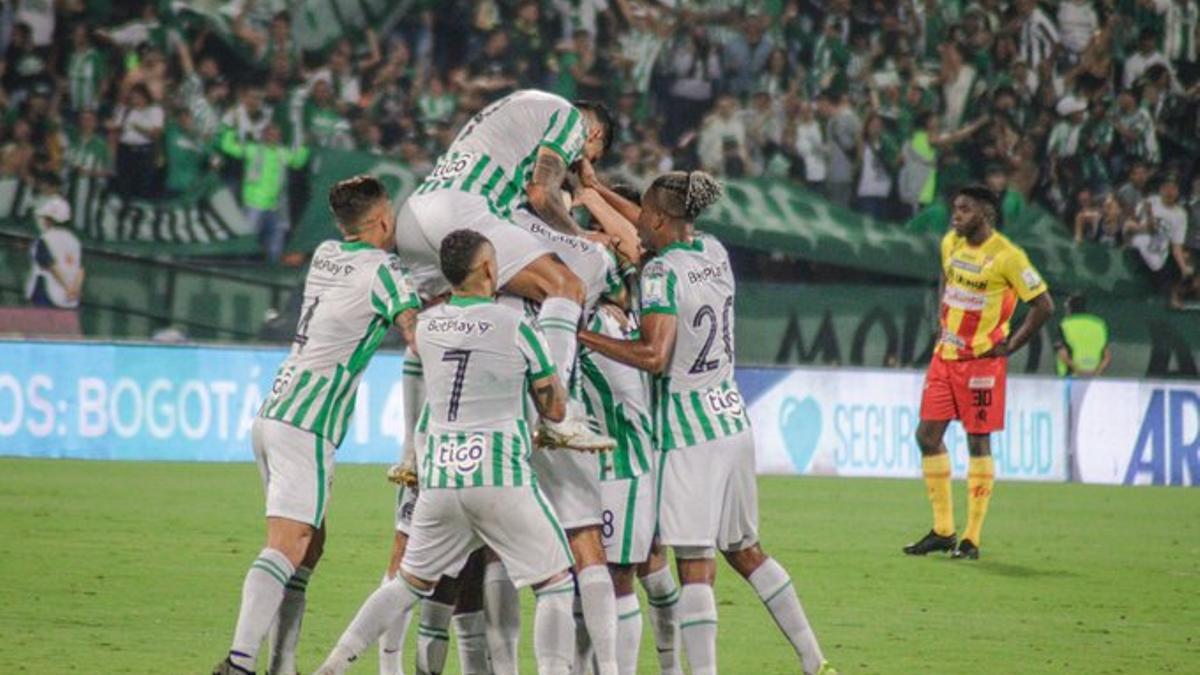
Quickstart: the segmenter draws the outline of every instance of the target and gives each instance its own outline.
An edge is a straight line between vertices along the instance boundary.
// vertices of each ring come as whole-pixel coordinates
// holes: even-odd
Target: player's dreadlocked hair
[[[380,200],[388,197],[386,189],[378,179],[367,175],[359,175],[335,183],[330,189],[328,199],[331,211],[336,220],[348,234],[356,233],[362,219],[371,207]]]
[[[615,120],[608,108],[601,102],[589,100],[576,100],[572,105],[581,112],[589,113],[597,120],[604,130],[604,141],[601,155],[607,154],[614,142]]]
[[[443,240],[440,246],[439,255],[441,270],[447,281],[454,287],[460,286],[467,280],[480,249],[490,243],[487,237],[475,231],[466,229],[459,229],[448,234]]]
[[[709,174],[701,171],[673,171],[657,177],[643,197],[653,201],[659,209],[674,218],[690,221],[699,216],[705,209],[718,201],[723,193],[723,185],[715,178]]]

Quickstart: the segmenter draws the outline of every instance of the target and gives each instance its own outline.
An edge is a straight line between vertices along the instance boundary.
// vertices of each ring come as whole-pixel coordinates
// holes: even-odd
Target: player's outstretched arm
[[[666,370],[674,348],[677,329],[677,318],[674,314],[651,313],[644,315],[640,329],[640,337],[636,340],[620,340],[589,331],[579,332],[579,341],[586,347],[602,355],[629,366],[655,374],[660,374]]]
[[[598,177],[593,166],[586,158],[582,158],[579,162],[578,166],[581,184],[585,188],[590,188],[596,191],[606,202],[620,213],[629,223],[636,223],[640,217],[641,209],[639,205],[627,199],[613,190],[602,181]]]
[[[1054,310],[1054,302],[1048,290],[1029,301],[1030,309],[1017,331],[1011,335],[1004,348],[1003,355],[1015,353],[1029,341],[1041,328],[1052,315]]]
[[[584,234],[583,229],[575,222],[561,196],[561,188],[568,168],[562,157],[552,149],[544,146],[539,148],[527,192],[530,204],[539,217],[549,226],[562,233],[578,236]]]
[[[537,379],[530,383],[530,390],[536,407],[541,416],[555,422],[560,422],[566,417],[567,393],[557,373],[552,371],[549,375]]]
[[[639,264],[641,256],[641,246],[636,227],[594,189],[590,188],[584,188],[579,192],[578,203],[586,208],[599,224],[602,230],[607,234],[615,238],[615,247],[621,255],[635,265]]]

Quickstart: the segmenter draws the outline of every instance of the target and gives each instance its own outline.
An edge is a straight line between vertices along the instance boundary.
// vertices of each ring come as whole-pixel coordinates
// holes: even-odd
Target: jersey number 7
[[[443,352],[442,362],[457,362],[448,405],[447,421],[453,422],[457,420],[460,401],[464,385],[466,372],[471,354],[470,350],[453,349]]]

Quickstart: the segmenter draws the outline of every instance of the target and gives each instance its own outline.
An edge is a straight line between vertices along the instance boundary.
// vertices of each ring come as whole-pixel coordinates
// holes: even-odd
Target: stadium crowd
[[[0,178],[56,173],[106,177],[117,194],[152,199],[185,196],[214,171],[238,187],[248,214],[259,222],[269,257],[278,258],[290,213],[303,192],[287,174],[303,165],[311,149],[337,148],[389,154],[423,173],[466,120],[487,102],[519,87],[608,102],[618,119],[617,149],[604,168],[612,178],[643,188],[650,177],[673,168],[702,168],[728,178],[764,176],[791,179],[839,205],[914,228],[944,228],[949,215],[941,196],[970,181],[985,181],[1002,195],[1007,221],[1036,201],[1063,220],[1074,239],[1133,249],[1157,285],[1179,302],[1200,256],[1200,4],[1195,0],[713,0],[671,3],[636,0],[418,0],[388,31],[348,35],[321,52],[303,52],[292,38],[294,2],[267,0],[208,1],[228,22],[220,27],[183,3],[10,0],[0,3]]]

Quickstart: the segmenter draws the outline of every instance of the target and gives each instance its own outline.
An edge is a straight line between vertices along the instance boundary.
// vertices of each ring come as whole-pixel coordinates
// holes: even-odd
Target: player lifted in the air
[[[584,300],[589,294],[584,282],[556,257],[544,241],[512,224],[512,213],[526,202],[546,225],[564,234],[585,235],[560,198],[560,189],[569,166],[581,159],[597,161],[613,141],[610,116],[601,104],[581,102],[573,104],[551,93],[523,89],[492,103],[469,121],[415,192],[405,202],[398,215],[396,250],[411,270],[425,298],[443,294],[449,287],[438,266],[438,250],[445,235],[461,227],[486,235],[496,250],[500,290],[541,303],[537,321],[546,334],[563,383],[569,382],[576,356],[577,332]],[[589,430],[581,411],[570,413],[562,423],[543,424],[543,439],[560,446],[589,450],[610,449],[614,442]]]
[[[575,637],[571,605],[574,586],[567,571],[571,561],[565,534],[541,492],[529,461],[533,445],[525,411],[527,390],[541,416],[562,419],[567,399],[542,333],[525,319],[521,311],[494,302],[499,272],[493,248],[484,236],[468,229],[448,233],[440,247],[441,269],[454,290],[449,302],[424,311],[417,324],[417,342],[428,387],[428,418],[425,447],[419,450],[421,489],[399,577],[376,591],[362,607],[318,673],[332,675],[344,672],[360,653],[420,599],[430,593],[439,577],[458,574],[473,552],[486,544],[500,557],[517,587],[532,585],[537,599],[534,630],[534,649],[541,675],[565,675],[570,671]]]
[[[253,448],[266,493],[267,543],[246,574],[234,638],[227,658],[216,666],[214,674],[253,673],[260,644],[276,621],[270,672],[292,673],[308,579],[321,554],[325,536],[324,521],[331,494],[335,452],[346,434],[354,408],[359,379],[392,324],[399,324],[409,340],[419,303],[397,257],[390,253],[394,236],[395,210],[382,184],[373,177],[359,176],[339,182],[330,189],[329,205],[345,240],[324,242],[316,248],[305,283],[303,305],[291,352],[280,368],[270,393],[252,427]]]
[[[663,543],[674,548],[683,587],[677,608],[681,640],[693,673],[716,673],[717,608],[712,586],[715,575],[715,553],[718,548],[732,567],[748,580],[800,657],[804,673],[831,673],[785,569],[762,551],[757,532],[758,514],[754,440],[734,376],[734,280],[727,252],[717,239],[695,231],[692,222],[721,196],[720,183],[704,172],[671,172],[656,179],[643,197],[637,224],[644,248],[656,255],[643,268],[640,287],[642,320],[639,338],[624,340],[590,331],[579,334],[584,347],[611,359],[653,373],[654,427],[661,456],[659,468],[659,530]],[[622,210],[633,210],[626,201]]]

